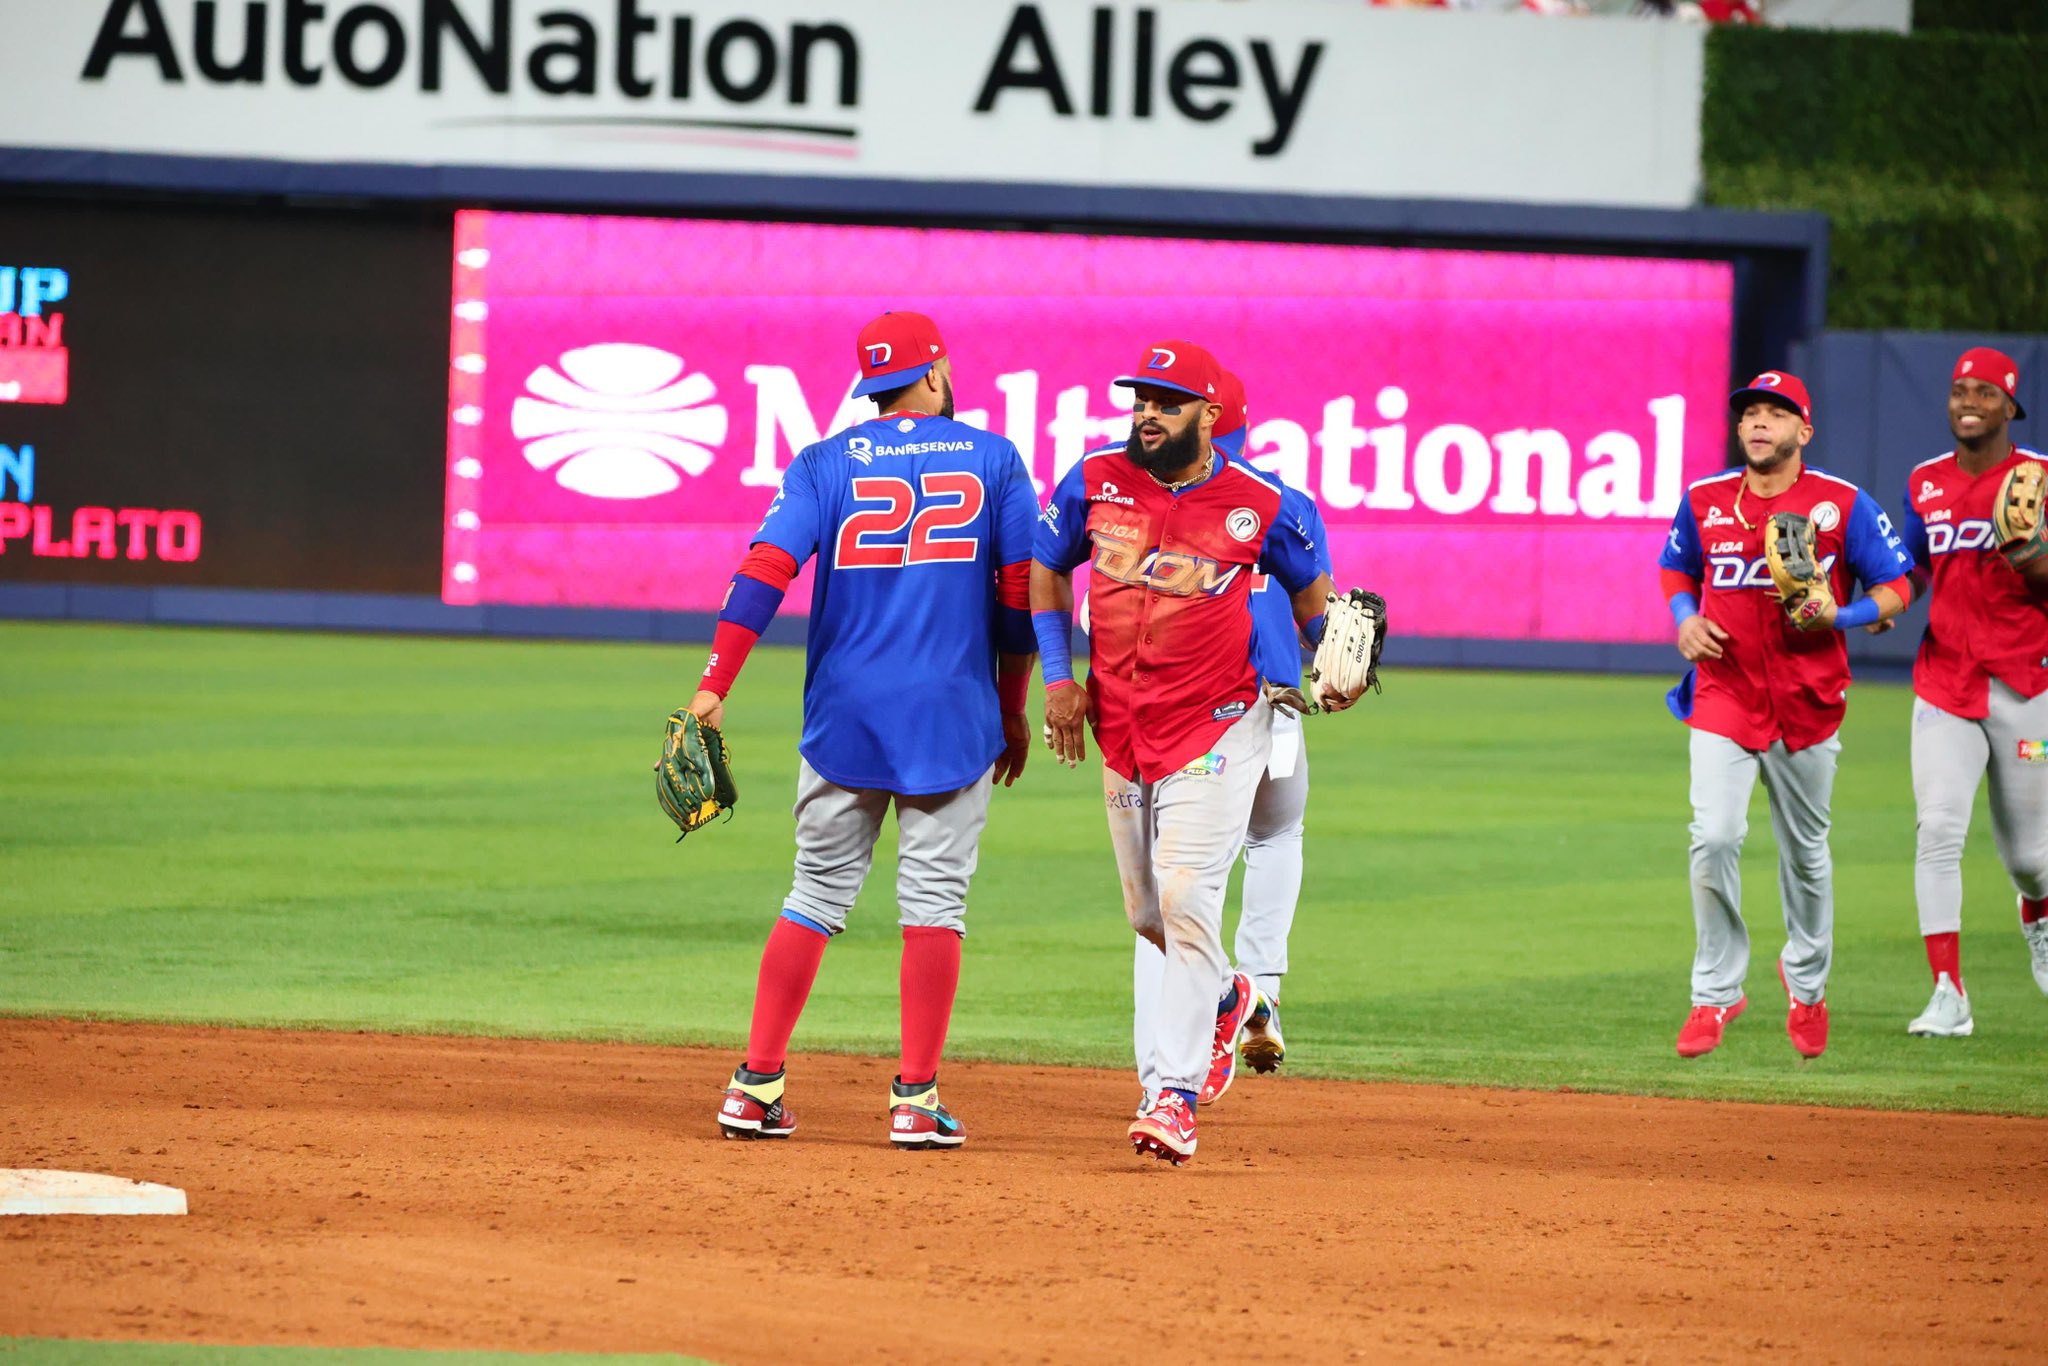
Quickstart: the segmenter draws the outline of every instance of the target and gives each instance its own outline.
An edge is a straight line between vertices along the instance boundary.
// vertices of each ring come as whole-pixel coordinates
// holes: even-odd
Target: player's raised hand
[[[1030,749],[1028,731],[1028,720],[1023,712],[1003,714],[1002,719],[1005,750],[997,758],[993,774],[994,783],[1006,787],[1011,786],[1024,770]]]
[[[1057,759],[1071,767],[1077,766],[1086,760],[1085,730],[1090,701],[1087,685],[1078,679],[1071,683],[1056,688],[1046,693],[1045,741]]]
[[[688,710],[706,724],[715,729],[722,729],[724,699],[709,690],[699,690],[689,705]]]
[[[1677,646],[1683,658],[1690,662],[1697,662],[1703,659],[1720,659],[1725,653],[1721,643],[1729,638],[1725,630],[1702,614],[1694,614],[1678,627]]]

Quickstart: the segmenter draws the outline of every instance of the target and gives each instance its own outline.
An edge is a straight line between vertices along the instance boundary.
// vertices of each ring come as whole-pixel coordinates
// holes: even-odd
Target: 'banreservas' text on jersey
[[[809,622],[801,754],[820,775],[845,788],[877,788],[912,795],[954,791],[978,780],[1004,748],[996,691],[996,567],[1029,558],[1037,504],[1023,459],[1008,440],[948,418],[907,413],[858,424],[802,450],[787,472],[754,540],[779,547],[801,562],[818,557]]]

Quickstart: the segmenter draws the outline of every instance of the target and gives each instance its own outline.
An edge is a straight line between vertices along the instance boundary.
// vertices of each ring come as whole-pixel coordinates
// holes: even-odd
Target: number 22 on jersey
[[[900,568],[908,565],[975,561],[981,550],[978,536],[946,535],[977,522],[987,502],[983,484],[976,474],[960,471],[940,471],[921,474],[915,492],[909,480],[894,476],[862,476],[850,481],[856,502],[883,506],[858,508],[843,520],[835,537],[835,568]]]

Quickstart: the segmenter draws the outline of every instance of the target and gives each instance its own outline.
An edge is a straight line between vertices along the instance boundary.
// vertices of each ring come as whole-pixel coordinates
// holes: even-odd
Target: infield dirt
[[[971,1136],[959,1152],[901,1153],[885,1141],[886,1061],[803,1054],[791,1069],[798,1135],[786,1143],[721,1142],[713,1118],[731,1055],[670,1048],[0,1020],[0,1165],[107,1170],[186,1188],[188,1217],[0,1219],[0,1335],[207,1342],[578,1351],[674,1351],[726,1362],[1261,1360],[1742,1361],[1772,1353],[1809,1362],[2048,1357],[2048,1120],[1835,1110],[1245,1077],[1203,1120],[1198,1159],[1182,1171],[1134,1158],[1123,1135],[1137,1091],[1120,1072],[950,1064],[943,1090]]]

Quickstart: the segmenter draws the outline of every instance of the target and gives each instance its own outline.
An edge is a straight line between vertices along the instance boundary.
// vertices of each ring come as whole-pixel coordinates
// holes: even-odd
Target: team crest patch
[[[1181,775],[1194,777],[1221,776],[1226,766],[1226,757],[1219,752],[1211,752],[1195,760],[1179,771]]]
[[[1219,721],[1239,718],[1243,716],[1249,707],[1245,701],[1237,701],[1212,710],[1212,720]]]
[[[2048,740],[2032,740],[2022,739],[2017,742],[2017,756],[2020,761],[2033,764],[2048,764]]]
[[[1261,520],[1257,512],[1248,507],[1238,507],[1230,512],[1226,520],[1226,529],[1232,537],[1242,543],[1251,543],[1257,536],[1261,527]]]
[[[908,433],[914,430],[916,424],[914,420],[906,417],[899,420],[895,428],[902,433]]]
[[[1822,532],[1832,531],[1840,525],[1841,515],[1839,507],[1833,502],[1824,501],[1815,505],[1811,510],[1810,517],[1816,530]]]

